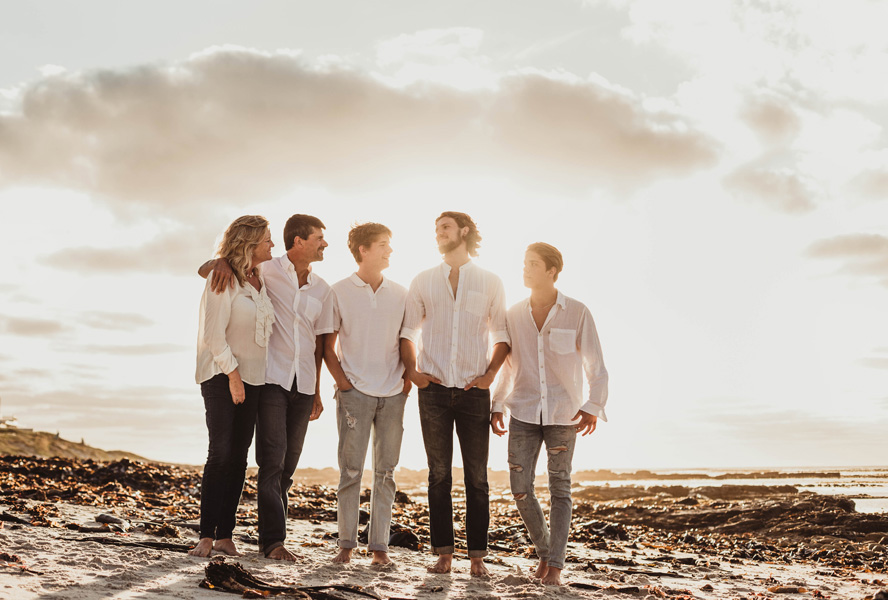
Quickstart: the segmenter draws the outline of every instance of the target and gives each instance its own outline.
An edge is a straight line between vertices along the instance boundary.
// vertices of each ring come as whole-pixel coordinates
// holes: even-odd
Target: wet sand
[[[428,552],[427,509],[421,486],[406,473],[394,515],[402,544],[423,550],[392,547],[393,566],[371,567],[364,549],[359,549],[352,563],[343,567],[330,562],[336,552],[335,486],[301,482],[293,488],[288,543],[302,558],[294,565],[262,559],[255,544],[255,480],[247,481],[235,540],[245,556],[233,559],[261,581],[284,586],[353,585],[381,598],[760,598],[824,597],[858,599],[874,597],[888,585],[888,515],[857,513],[851,499],[799,492],[792,486],[619,486],[577,489],[572,532],[564,578],[569,585],[559,589],[542,586],[529,577],[536,560],[507,490],[495,478],[491,496],[490,579],[471,578],[464,549],[458,547],[451,575],[430,575],[424,569],[434,560]],[[0,457],[0,598],[69,598],[87,600],[102,598],[220,598],[218,591],[199,588],[208,560],[186,555],[187,548],[197,542],[199,475],[195,470],[122,461],[110,463]],[[458,497],[455,524],[459,540],[464,518]]]

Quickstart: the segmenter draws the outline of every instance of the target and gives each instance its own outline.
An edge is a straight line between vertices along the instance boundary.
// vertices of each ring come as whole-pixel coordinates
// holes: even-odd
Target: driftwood
[[[80,538],[70,537],[65,539],[70,541],[87,542],[95,542],[107,545],[149,548],[159,550],[166,550],[186,553],[194,546],[187,544],[178,544],[162,542],[142,541],[134,541],[124,540],[117,537],[86,537]]]
[[[238,563],[228,563],[223,560],[213,560],[205,567],[205,579],[199,583],[202,588],[240,594],[248,598],[255,598],[271,596],[284,596],[316,600],[348,600],[355,597],[368,598],[375,600],[383,600],[378,596],[353,586],[339,585],[307,586],[301,587],[281,586],[269,584],[257,578]]]

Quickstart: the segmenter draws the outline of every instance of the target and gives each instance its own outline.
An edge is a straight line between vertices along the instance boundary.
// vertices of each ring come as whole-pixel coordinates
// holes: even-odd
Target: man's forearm
[[[405,367],[406,373],[412,373],[416,371],[416,347],[413,342],[405,338],[401,338],[400,343],[400,348],[401,360]]]
[[[203,263],[199,268],[198,273],[202,278],[206,279],[212,271],[215,265],[217,259],[211,259]]]
[[[494,345],[494,349],[486,373],[489,374],[496,375],[502,366],[510,351],[510,346],[504,342],[500,342]]]
[[[321,366],[323,361],[325,340],[325,335],[318,335],[316,338],[315,357],[316,365],[316,384],[315,393],[317,396],[320,392],[320,388]]]

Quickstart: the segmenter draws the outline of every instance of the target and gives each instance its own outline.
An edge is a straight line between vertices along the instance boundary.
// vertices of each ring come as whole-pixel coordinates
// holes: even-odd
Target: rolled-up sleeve
[[[497,277],[494,287],[491,302],[489,323],[490,339],[492,344],[503,343],[511,345],[511,341],[508,332],[506,318],[506,305],[504,287],[501,280]]]
[[[604,364],[598,334],[590,311],[586,308],[581,319],[580,330],[578,334],[578,349],[582,355],[583,368],[589,388],[589,394],[587,402],[582,405],[579,409],[607,421],[605,410],[608,396],[608,374]]]
[[[411,283],[406,301],[404,318],[400,333],[400,337],[408,340],[415,344],[419,344],[422,326],[425,315],[425,307],[421,295],[418,290],[419,286],[416,278]]]
[[[491,413],[497,412],[504,413],[506,408],[505,404],[514,387],[514,371],[511,354],[506,358],[498,377],[498,382],[491,398]]]
[[[232,290],[231,286],[226,286],[222,293],[218,294],[214,293],[211,288],[211,275],[208,279],[202,300],[204,305],[203,341],[212,354],[214,361],[225,375],[237,369],[238,363],[226,339],[226,332],[231,314]]]
[[[326,295],[322,301],[322,308],[314,324],[314,335],[322,335],[334,332],[334,294],[332,289],[328,289]]]

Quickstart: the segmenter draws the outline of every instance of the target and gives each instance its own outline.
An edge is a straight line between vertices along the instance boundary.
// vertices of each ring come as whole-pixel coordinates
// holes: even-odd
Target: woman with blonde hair
[[[209,556],[213,550],[230,555],[240,555],[232,539],[236,516],[245,478],[248,451],[253,439],[259,394],[265,381],[266,352],[274,318],[273,308],[257,265],[271,258],[272,242],[267,220],[260,216],[243,216],[232,222],[225,232],[217,254],[230,265],[237,282],[216,294],[211,289],[212,278],[208,278],[200,305],[196,381],[200,384],[205,406],[209,440],[208,455],[202,478],[199,543],[188,553],[195,556]]]

